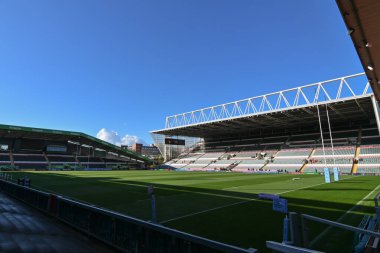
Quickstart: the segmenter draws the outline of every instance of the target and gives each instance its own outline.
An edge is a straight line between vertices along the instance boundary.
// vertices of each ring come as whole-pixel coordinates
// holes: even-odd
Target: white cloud
[[[97,138],[102,140],[105,141],[109,142],[113,144],[120,142],[120,138],[117,132],[113,131],[109,131],[104,128],[102,128],[97,134]]]
[[[137,136],[127,134],[123,136],[120,136],[117,132],[113,131],[109,131],[105,128],[101,128],[103,129],[100,129],[96,136],[97,138],[110,143],[114,144],[118,146],[125,145],[131,146],[135,143],[141,143],[146,146],[146,142],[142,139]]]

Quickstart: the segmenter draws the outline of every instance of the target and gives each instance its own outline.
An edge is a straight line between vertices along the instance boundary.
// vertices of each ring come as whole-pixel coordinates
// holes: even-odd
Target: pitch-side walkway
[[[44,215],[40,212],[0,192],[0,252],[5,253],[45,253],[63,252],[67,253],[71,252],[75,253],[88,252],[103,252],[108,253],[114,251],[99,243],[75,231],[50,217]]]

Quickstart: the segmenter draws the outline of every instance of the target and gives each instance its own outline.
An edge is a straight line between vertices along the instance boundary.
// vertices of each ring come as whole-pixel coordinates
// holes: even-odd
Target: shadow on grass
[[[170,220],[164,225],[238,246],[259,248],[262,252],[267,252],[264,245],[266,240],[282,241],[282,220],[284,215],[272,211],[272,202],[267,200],[258,200],[258,194],[199,187],[171,185],[154,182],[144,182],[136,180],[125,180],[115,177],[78,177],[74,175],[55,173],[42,174],[28,173],[34,185],[42,187],[84,201],[146,220],[150,218],[150,203],[147,191],[148,186],[154,185],[157,198],[157,209],[159,221]],[[336,220],[353,207],[364,195],[373,190],[374,185],[365,180],[344,181],[335,184],[336,188],[319,185],[285,194],[289,204],[289,211],[308,214],[332,220]],[[335,235],[330,236],[336,241],[329,244],[328,240],[317,249],[323,250],[325,246],[338,242],[346,246],[342,251],[338,249],[334,252],[347,252],[347,243],[351,244],[353,235],[351,234],[342,241],[337,240]],[[311,235],[315,237],[325,229],[325,225],[315,224],[311,230]],[[356,210],[365,213],[374,213],[374,208],[362,204],[356,206]],[[355,226],[361,221],[362,215],[351,212],[349,221]],[[350,188],[344,188],[344,184],[350,184]],[[351,187],[356,182],[358,187]],[[285,180],[278,180],[279,184]],[[353,202],[347,204],[343,201]],[[272,182],[268,176],[268,182]]]

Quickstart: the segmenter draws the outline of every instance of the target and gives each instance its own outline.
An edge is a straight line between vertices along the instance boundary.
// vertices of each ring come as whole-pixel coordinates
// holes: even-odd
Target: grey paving
[[[65,225],[55,220],[54,218],[46,216],[42,213],[2,193],[0,193],[0,253],[40,253],[71,252],[75,253],[88,252],[116,252],[93,239],[89,238]]]

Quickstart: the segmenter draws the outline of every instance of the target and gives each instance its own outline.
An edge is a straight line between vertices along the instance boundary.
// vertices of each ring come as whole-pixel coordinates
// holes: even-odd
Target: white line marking
[[[237,202],[230,204],[217,207],[201,211],[197,212],[182,216],[170,219],[160,222],[158,223],[163,224],[172,221],[176,220],[193,216],[204,213],[220,209],[227,207],[241,204],[256,200],[258,199],[251,199],[249,200],[248,200]]]
[[[227,187],[227,188],[224,188],[221,190],[236,189],[236,188],[239,188],[243,186]],[[244,186],[244,185],[243,185]]]
[[[226,190],[240,188],[241,187],[248,186],[250,185],[242,185],[240,186],[230,187],[222,189],[222,190]],[[350,176],[352,177],[347,177],[343,179],[340,179],[340,181],[350,179],[348,178],[356,177],[354,176]],[[323,184],[325,183],[320,183]],[[277,193],[280,194],[282,193]],[[292,189],[291,191],[293,191]],[[286,193],[285,191],[284,193]]]
[[[242,197],[229,195],[212,193],[206,192],[194,191],[178,189],[174,189],[175,185],[172,185],[173,188],[167,187],[155,186],[155,189],[159,189],[166,190],[181,192],[186,193],[191,193],[205,195],[215,196],[220,197],[224,197],[238,199],[250,199],[248,198]],[[118,182],[106,180],[103,180],[101,181],[109,183],[125,185],[138,187],[147,188],[147,185],[138,184],[123,182]]]
[[[308,186],[295,189],[285,191],[280,193],[275,193],[280,195],[282,194],[286,194],[287,193],[296,191],[309,188],[325,184],[327,183],[318,183],[320,184],[316,184],[312,186]]]
[[[258,200],[258,198],[252,198],[250,199],[233,203],[205,210],[193,213],[170,219],[159,222],[161,224],[176,220],[193,216],[204,213],[212,211],[221,209],[232,206],[246,203]],[[313,185],[290,190],[278,193],[274,193],[279,195],[287,193],[304,189],[310,188],[321,185],[325,184],[326,183],[321,183]],[[355,177],[353,176],[343,179],[341,180],[344,180],[349,179]]]
[[[286,191],[279,193],[276,194],[283,194],[291,192],[300,190],[310,188],[312,187],[322,185],[327,183],[319,183],[321,184],[312,185],[314,186],[309,186],[301,188],[294,189]],[[354,177],[356,176],[350,176],[352,177],[343,178],[345,179],[340,179],[340,181],[341,181],[353,178]]]
[[[368,197],[369,197],[376,191],[380,188],[380,185],[379,185],[372,190],[372,191],[359,201],[350,209],[347,211],[340,217],[335,221],[337,222],[341,222],[343,219],[360,205],[364,202],[365,202]],[[312,246],[318,241],[327,233],[331,230],[332,227],[330,226],[323,231],[316,237],[310,242],[310,246]]]

